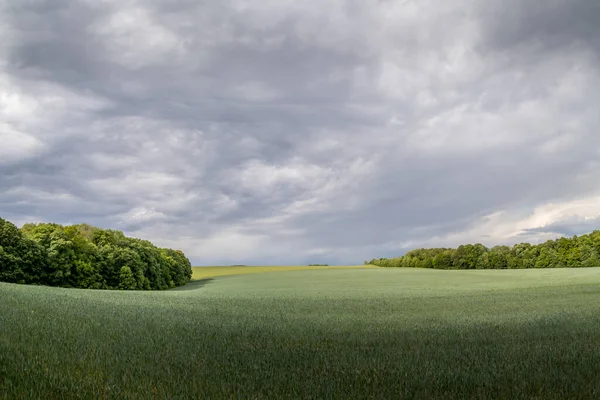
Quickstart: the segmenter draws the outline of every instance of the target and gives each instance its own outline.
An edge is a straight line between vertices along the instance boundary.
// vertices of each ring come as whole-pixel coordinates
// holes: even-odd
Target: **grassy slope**
[[[61,398],[65,397],[148,398],[152,393],[158,398],[364,398],[372,396],[376,398],[600,398],[600,269],[581,269],[498,271],[453,271],[380,269],[298,271],[243,275],[199,280],[183,288],[165,292],[104,292],[0,284],[0,398]]]
[[[339,269],[353,269],[358,268],[362,269],[367,268],[380,268],[372,265],[363,266],[216,266],[194,267],[192,269],[193,273],[192,280],[196,280],[221,276],[246,274],[257,273],[285,271],[308,270]]]

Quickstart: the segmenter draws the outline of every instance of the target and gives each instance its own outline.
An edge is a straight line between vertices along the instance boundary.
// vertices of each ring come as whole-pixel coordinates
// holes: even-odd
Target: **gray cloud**
[[[597,218],[600,208],[575,206],[598,195],[600,137],[597,133],[599,92],[600,9],[594,0],[535,2],[466,1],[460,5],[425,2],[374,2],[342,0],[319,2],[171,1],[75,1],[20,3],[0,1],[0,93],[0,213],[19,224],[28,221],[86,222],[116,229],[184,250],[195,263],[356,263],[371,257],[397,255],[414,246],[485,240],[488,244],[546,239],[549,225],[563,223],[570,209],[577,218]],[[579,232],[580,222],[567,222],[551,234]]]
[[[534,44],[539,48],[555,52],[557,47],[568,46],[574,43],[581,43],[589,46],[597,52],[600,51],[600,31],[596,28],[600,17],[600,7],[596,2],[583,0],[553,0],[548,2],[538,1],[532,1],[525,3],[515,1],[500,3],[489,2],[486,6],[485,19],[490,32],[487,38],[487,44],[496,47],[511,49],[523,44]]]
[[[587,218],[575,215],[554,222],[548,225],[536,228],[528,229],[523,232],[524,237],[525,236],[538,233],[548,233],[561,236],[570,236],[591,233],[592,231],[599,230],[600,222],[600,218]]]

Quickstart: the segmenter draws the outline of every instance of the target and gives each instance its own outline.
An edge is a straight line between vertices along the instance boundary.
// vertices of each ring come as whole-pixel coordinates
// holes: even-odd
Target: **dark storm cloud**
[[[86,222],[118,229],[184,250],[195,263],[355,263],[375,256],[400,254],[408,248],[424,245],[454,245],[462,241],[517,242],[525,236],[532,241],[582,230],[580,219],[600,216],[600,207],[577,205],[598,193],[600,135],[596,133],[600,83],[599,64],[599,7],[594,0],[535,2],[466,1],[460,5],[419,2],[326,1],[322,2],[199,2],[181,1],[68,1],[0,2],[0,33],[5,39],[0,46],[0,140],[0,212],[17,223],[40,220],[68,223]]]

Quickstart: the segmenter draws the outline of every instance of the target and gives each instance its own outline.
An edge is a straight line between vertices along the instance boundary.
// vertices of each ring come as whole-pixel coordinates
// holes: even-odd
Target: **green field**
[[[363,269],[367,268],[370,269],[379,268],[372,265],[362,265],[360,266],[218,266],[192,267],[192,280],[196,280],[220,276],[235,275],[259,273],[269,272],[305,270],[343,269]]]
[[[0,398],[47,399],[80,398],[213,398],[274,399],[287,398],[477,399],[494,398],[521,399],[600,399],[600,268],[576,269],[456,271],[409,269],[317,269],[260,273],[199,279],[184,287],[162,292],[99,291],[0,284]]]

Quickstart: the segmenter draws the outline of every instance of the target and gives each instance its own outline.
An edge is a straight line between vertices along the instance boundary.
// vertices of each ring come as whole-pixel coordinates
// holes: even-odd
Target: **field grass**
[[[284,271],[309,270],[338,269],[351,269],[380,268],[372,265],[362,265],[360,266],[213,266],[193,267],[192,270],[193,273],[192,280],[196,280],[221,276],[247,274]]]
[[[0,284],[0,398],[47,399],[80,398],[202,398],[280,399],[285,398],[479,399],[494,398],[521,399],[600,399],[600,269],[450,271],[390,269],[322,269],[255,274],[199,279],[188,286],[164,292],[95,291]]]

